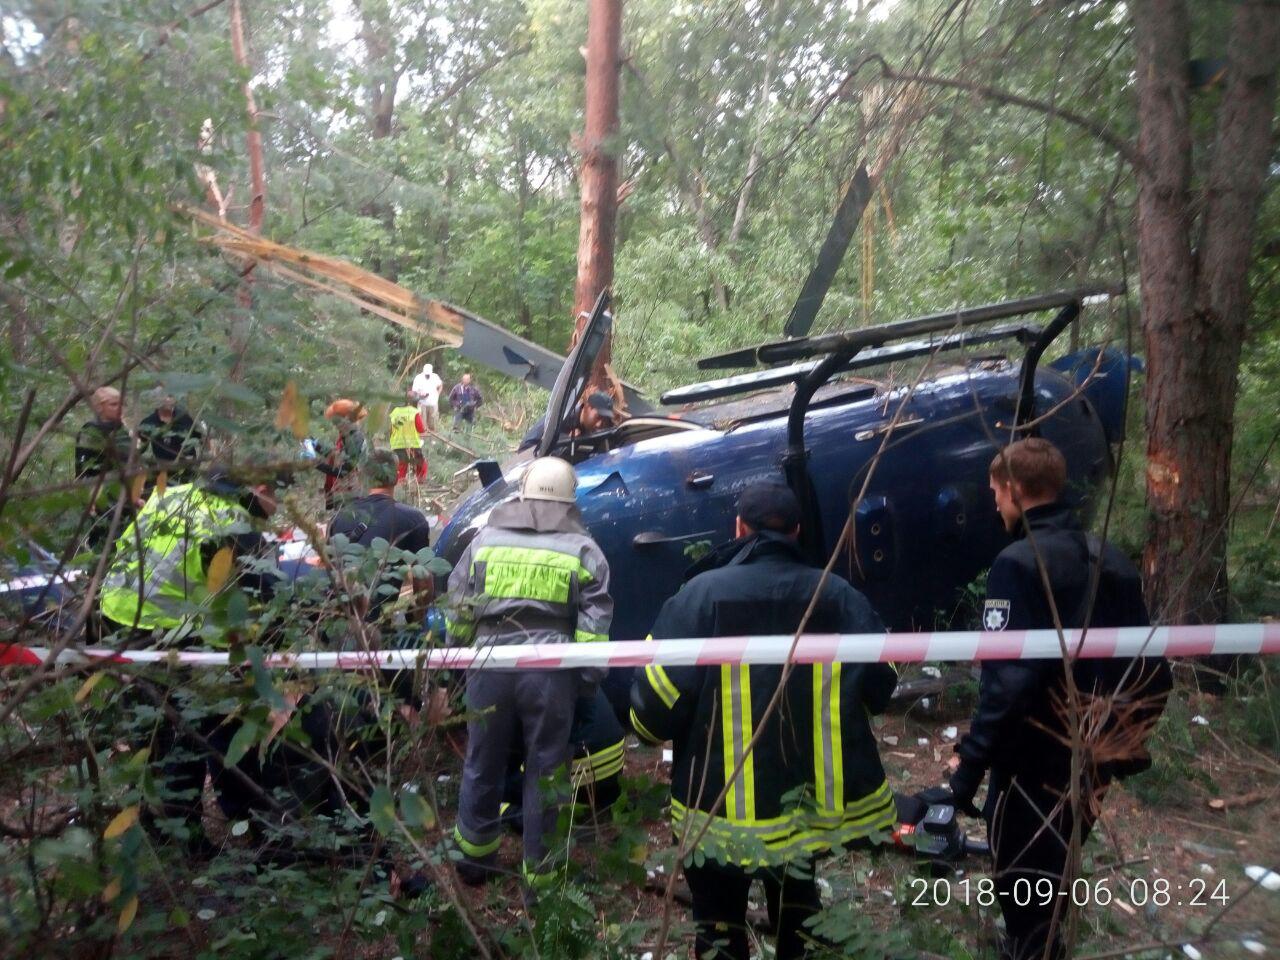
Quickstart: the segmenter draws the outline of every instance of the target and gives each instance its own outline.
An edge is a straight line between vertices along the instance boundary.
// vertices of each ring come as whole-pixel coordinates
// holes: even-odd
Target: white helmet
[[[521,482],[520,500],[538,500],[569,503],[575,503],[577,480],[574,468],[567,462],[557,457],[543,457],[534,460],[525,472]]]

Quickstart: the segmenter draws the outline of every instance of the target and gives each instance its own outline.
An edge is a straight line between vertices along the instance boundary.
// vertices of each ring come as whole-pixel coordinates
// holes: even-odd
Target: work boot
[[[492,877],[498,873],[496,854],[491,854],[481,858],[473,858],[467,857],[455,862],[455,869],[458,877],[465,885],[475,887],[484,885]]]

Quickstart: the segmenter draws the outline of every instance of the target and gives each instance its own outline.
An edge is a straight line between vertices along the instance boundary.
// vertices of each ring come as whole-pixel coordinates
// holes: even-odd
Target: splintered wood
[[[296,282],[345,301],[395,324],[453,346],[462,344],[463,315],[444,302],[424,298],[395,283],[343,260],[286,245],[255,235],[208,212],[192,207],[178,206],[178,212],[213,230],[204,240],[235,259],[253,263],[291,282]]]

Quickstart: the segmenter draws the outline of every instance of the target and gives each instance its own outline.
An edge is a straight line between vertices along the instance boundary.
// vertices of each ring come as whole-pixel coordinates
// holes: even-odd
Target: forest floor
[[[1208,695],[1184,692],[1173,702],[1161,733],[1154,770],[1109,790],[1099,822],[1085,848],[1084,872],[1090,889],[1081,887],[1077,957],[1182,955],[1180,945],[1189,943],[1204,956],[1250,956],[1249,942],[1280,945],[1280,895],[1259,888],[1244,872],[1248,865],[1280,866],[1280,834],[1273,828],[1280,813],[1280,762],[1226,733],[1235,706]],[[999,908],[977,902],[981,881],[990,875],[990,863],[974,856],[940,876],[899,849],[847,855],[821,861],[817,872],[826,903],[852,905],[865,943],[909,944],[912,956],[993,957]],[[915,791],[941,782],[954,740],[965,731],[968,709],[964,697],[876,719],[882,759],[894,789]],[[607,827],[599,838],[580,847],[574,860],[584,869],[580,881],[608,917],[629,917],[650,934],[634,946],[633,957],[651,953],[664,908],[668,858],[650,854],[644,884],[592,884],[593,850],[610,841]],[[522,910],[517,882],[513,878],[467,894],[471,905],[496,926],[519,923]],[[636,784],[665,784],[670,770],[657,749],[632,748],[626,773]],[[667,953],[685,957],[693,939],[684,884],[677,880]],[[671,834],[660,819],[645,822],[649,851],[671,851]],[[520,859],[517,838],[504,842],[503,861],[513,872]],[[762,901],[754,894],[751,917],[763,925]],[[981,837],[982,825],[970,820],[963,828]]]

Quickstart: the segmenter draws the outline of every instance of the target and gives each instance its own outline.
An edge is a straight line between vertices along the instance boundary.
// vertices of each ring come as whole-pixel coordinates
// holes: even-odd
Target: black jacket
[[[1054,629],[1054,618],[1036,556],[1042,558],[1054,605],[1063,628],[1148,626],[1139,572],[1120,550],[1086,535],[1069,509],[1057,503],[1027,509],[1025,516],[1031,537],[1019,539],[999,553],[989,574],[982,626],[988,630]],[[1064,665],[1061,660],[1011,660],[983,662],[978,705],[970,729],[955,748],[962,762],[951,783],[958,800],[971,800],[987,769],[992,769],[988,806],[1014,775],[1035,779],[1037,784],[1062,785],[1069,780],[1070,756]],[[1133,661],[1118,659],[1077,660],[1072,673],[1087,702],[1111,693],[1140,706],[1134,713],[1114,709],[1105,730],[1114,731],[1121,714],[1126,723],[1151,724],[1158,718],[1171,683],[1167,661],[1158,658]],[[1141,754],[1127,757],[1105,756],[1100,750],[1093,755],[1095,783],[1149,766]],[[1105,734],[1088,738],[1102,745],[1115,740]],[[1095,574],[1097,585],[1089,615]]]
[[[708,858],[747,865],[774,863],[830,849],[892,828],[895,809],[868,718],[886,708],[896,683],[896,672],[885,664],[808,664],[794,667],[783,696],[721,806],[712,806],[759,724],[781,679],[782,666],[649,667],[637,675],[632,691],[631,722],[639,735],[652,742],[673,741],[672,818],[678,832],[689,817],[695,831],[710,817],[710,830],[698,848]],[[794,633],[817,589],[822,572],[806,564],[794,542],[765,532],[722,550],[661,609],[651,635],[657,639]],[[831,575],[823,587],[805,632],[880,633],[884,626],[865,598],[844,580]]]

